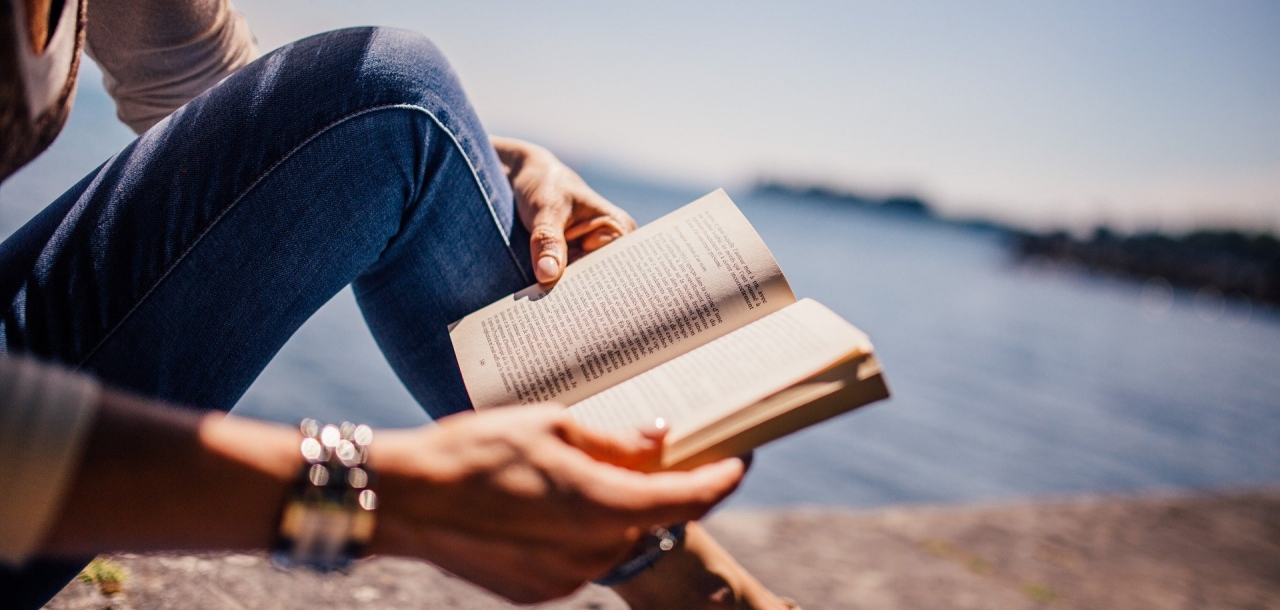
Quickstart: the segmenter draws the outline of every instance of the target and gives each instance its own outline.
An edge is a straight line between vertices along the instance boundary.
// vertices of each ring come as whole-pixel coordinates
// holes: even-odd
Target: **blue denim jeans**
[[[447,324],[532,282],[527,235],[515,214],[511,190],[494,151],[449,65],[421,35],[390,29],[350,29],[309,37],[265,56],[173,113],[77,184],[0,246],[0,300],[9,304],[0,323],[0,347],[88,371],[110,386],[198,408],[227,410],[232,407],[282,345],[312,313],[350,283],[368,325],[394,371],[430,416],[438,417],[471,407],[447,335]],[[35,562],[22,571],[0,571],[0,607],[39,607],[74,575],[84,562]]]

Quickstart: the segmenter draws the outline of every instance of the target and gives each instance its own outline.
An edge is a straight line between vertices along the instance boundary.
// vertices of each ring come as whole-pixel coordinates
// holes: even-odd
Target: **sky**
[[[1182,229],[1205,224],[1280,229],[1280,3],[1269,0],[1159,1],[786,2],[460,2],[320,0],[237,0],[265,49],[325,29],[362,24],[396,25],[429,35],[452,60],[489,131],[536,140],[569,157],[681,184],[742,187],[762,176],[823,183],[875,192],[915,192],[951,214],[992,216],[1035,226],[1109,224],[1122,228]]]
[[[917,193],[951,216],[992,218],[1035,228],[1111,226],[1120,229],[1181,231],[1204,226],[1280,231],[1280,3],[1272,0],[1162,1],[913,1],[764,3],[686,0],[679,2],[443,2],[392,0],[235,0],[265,50],[329,29],[370,24],[410,28],[426,34],[448,55],[489,132],[538,141],[579,166],[603,168],[653,181],[742,192],[760,177],[821,184],[878,194]],[[88,66],[72,126],[108,135],[86,171],[129,138],[103,102],[96,70]],[[46,202],[53,194],[23,192],[25,182],[14,177],[6,199]]]

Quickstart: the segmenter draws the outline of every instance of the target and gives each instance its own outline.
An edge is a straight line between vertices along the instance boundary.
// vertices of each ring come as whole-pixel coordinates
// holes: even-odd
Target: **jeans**
[[[341,288],[351,284],[368,326],[394,371],[430,417],[441,417],[470,407],[447,333],[447,324],[533,282],[527,236],[515,213],[512,192],[493,149],[448,63],[426,39],[407,31],[364,28],[332,32],[305,39],[266,55],[184,106],[91,173],[0,246],[0,300],[9,304],[0,322],[0,347],[88,371],[109,386],[197,408],[229,410],[294,331]],[[42,561],[20,570],[0,570],[0,607],[38,607],[75,575],[84,562]]]

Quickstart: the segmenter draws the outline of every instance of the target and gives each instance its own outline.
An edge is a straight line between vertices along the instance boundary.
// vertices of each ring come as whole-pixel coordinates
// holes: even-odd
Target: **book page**
[[[558,283],[548,291],[536,285],[479,310],[455,324],[450,333],[463,377],[475,409],[556,400],[569,405],[643,372],[796,301],[778,265],[755,230],[721,189],[661,218],[569,265]]]
[[[661,469],[687,469],[728,457],[741,455],[768,442],[871,403],[889,397],[890,393],[878,361],[873,353],[855,353],[830,368],[752,404],[733,411],[722,418],[679,437],[678,441],[667,444],[657,467]]]
[[[667,441],[670,445],[733,413],[857,355],[871,354],[872,348],[866,335],[816,301],[805,299],[571,406],[570,411],[577,420],[592,428],[607,431],[634,429],[662,416],[670,428]]]

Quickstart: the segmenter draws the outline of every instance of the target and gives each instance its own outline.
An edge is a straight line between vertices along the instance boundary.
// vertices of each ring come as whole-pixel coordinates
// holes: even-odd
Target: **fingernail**
[[[558,261],[555,257],[549,256],[542,256],[537,263],[537,270],[540,277],[549,280],[555,279],[559,274],[560,267]]]
[[[597,238],[598,244],[603,245],[609,243],[616,239],[617,235],[610,233],[606,233],[601,235]]]
[[[664,418],[658,417],[647,425],[640,428],[641,435],[647,438],[656,439],[663,437],[667,433],[668,423]]]

